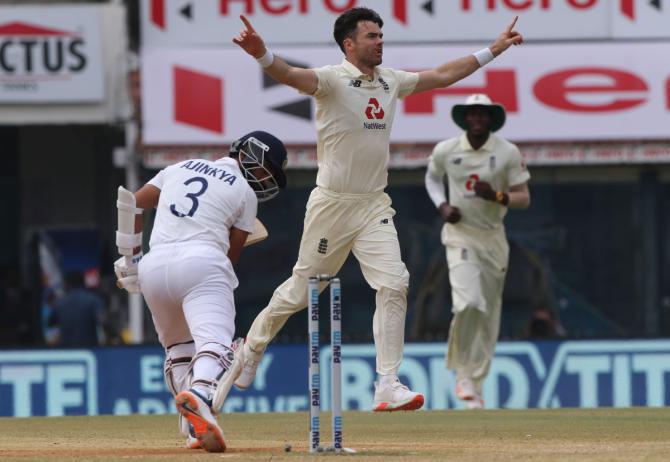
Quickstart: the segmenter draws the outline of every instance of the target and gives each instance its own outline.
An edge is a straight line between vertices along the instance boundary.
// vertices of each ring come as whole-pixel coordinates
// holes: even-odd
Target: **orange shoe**
[[[202,448],[200,441],[196,438],[194,428],[185,417],[179,414],[179,422],[180,432],[186,439],[186,443],[185,445],[187,449],[198,449]]]
[[[189,424],[193,427],[193,431],[197,440],[204,449],[209,452],[224,452],[226,448],[223,432],[213,414],[209,405],[205,399],[200,396],[197,392],[192,389],[180,392],[175,399],[175,404],[179,413],[188,420]],[[189,437],[188,444],[192,442]]]

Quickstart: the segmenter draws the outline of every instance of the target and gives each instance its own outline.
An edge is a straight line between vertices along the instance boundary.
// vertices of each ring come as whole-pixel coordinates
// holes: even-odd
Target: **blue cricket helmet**
[[[277,196],[280,188],[285,188],[287,181],[284,169],[287,163],[287,152],[283,143],[277,138],[269,133],[262,131],[255,131],[247,134],[235,141],[232,145],[230,151],[230,156],[238,159],[243,175],[256,194],[259,202],[264,202]]]
[[[287,163],[287,152],[283,142],[273,135],[264,131],[253,131],[241,137],[233,143],[230,150],[230,155],[239,156],[239,149],[252,138],[257,140],[269,148],[264,153],[264,160],[268,161],[273,168],[273,174],[280,188],[285,188],[287,181],[286,175],[284,171]]]

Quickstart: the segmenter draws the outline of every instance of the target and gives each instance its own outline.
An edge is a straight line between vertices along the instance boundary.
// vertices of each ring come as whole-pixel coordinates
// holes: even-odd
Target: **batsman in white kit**
[[[287,154],[282,142],[269,133],[255,130],[233,143],[229,155],[215,161],[191,159],[166,167],[134,194],[120,186],[118,199],[119,219],[117,246],[122,257],[114,264],[119,286],[131,292],[141,291],[150,310],[160,343],[165,349],[165,379],[180,414],[180,429],[187,438],[187,447],[221,453],[226,447],[223,433],[217,421],[217,415],[232,384],[242,367],[240,340],[233,342],[235,311],[233,292],[239,283],[232,265],[238,260],[243,247],[264,238],[268,234],[256,217],[258,202],[273,199],[286,184],[285,169]],[[142,257],[142,212],[151,208],[157,209],[150,241],[150,251]]]
[[[527,184],[530,176],[517,146],[493,134],[503,126],[506,118],[504,107],[494,103],[485,94],[473,94],[462,104],[453,106],[452,116],[457,125],[466,131],[462,135],[438,143],[432,152],[425,178],[428,194],[445,220],[440,238],[445,247],[452,293],[453,315],[448,338],[447,367],[456,372],[456,394],[470,409],[483,408],[482,385],[488,373],[499,333],[503,288],[507,270],[509,251],[503,220],[509,208],[526,209],[530,203],[530,194]],[[447,201],[443,179],[446,175],[450,197]]]
[[[351,252],[358,260],[365,280],[376,292],[376,306],[372,328],[377,353],[376,370],[380,378],[375,384],[374,411],[416,410],[424,404],[424,396],[401,383],[398,376],[403,354],[409,275],[401,256],[390,197],[383,191],[387,184],[390,135],[397,101],[412,94],[448,86],[468,76],[511,46],[522,42],[522,36],[513,30],[515,19],[491,46],[471,55],[456,59],[430,70],[411,72],[381,67],[383,50],[382,18],[369,8],[351,8],[336,18],[333,37],[345,56],[341,64],[309,69],[292,66],[271,52],[246,17],[241,16],[245,28],[232,41],[257,60],[271,78],[316,98],[316,114],[318,171],[315,187],[308,201],[298,259],[291,277],[276,289],[268,305],[256,318],[248,333],[244,347],[244,369],[234,384],[244,389],[251,385],[265,349],[291,315],[307,306],[307,286],[309,277],[321,274],[336,275]],[[321,282],[319,289],[325,288],[327,282]]]

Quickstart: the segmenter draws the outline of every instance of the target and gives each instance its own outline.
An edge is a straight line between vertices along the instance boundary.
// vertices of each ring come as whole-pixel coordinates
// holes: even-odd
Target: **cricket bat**
[[[249,234],[244,244],[244,247],[260,242],[268,237],[268,232],[266,228],[260,220],[256,218],[254,223],[254,227],[253,232]]]

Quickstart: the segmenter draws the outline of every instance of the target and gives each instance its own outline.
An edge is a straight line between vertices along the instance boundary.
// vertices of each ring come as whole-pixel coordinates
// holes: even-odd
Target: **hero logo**
[[[502,6],[514,11],[523,11],[528,10],[534,7],[538,7],[543,10],[549,10],[558,2],[555,0],[528,0],[520,2],[516,2],[513,0],[486,0],[486,10],[493,11]],[[570,7],[576,10],[587,10],[597,6],[599,0],[562,0]],[[635,7],[635,0],[620,0],[619,5],[620,12],[631,20],[635,20],[636,16]],[[472,0],[461,0],[461,9],[464,11],[472,11]],[[653,7],[660,12],[662,7],[662,0],[649,0],[649,5]]]
[[[376,98],[370,98],[367,106],[365,112],[367,119],[371,120],[376,119],[378,120],[383,119],[385,114],[383,109],[380,104]]]
[[[263,13],[271,15],[281,15],[291,13],[293,10],[302,15],[309,14],[315,3],[321,3],[328,12],[339,15],[345,11],[358,5],[358,0],[342,0],[339,2],[335,0],[286,0],[281,4],[273,5],[270,0],[219,0],[219,13],[223,16],[227,16],[231,15],[231,4],[236,3],[244,6],[243,14],[251,16],[255,14],[257,5]],[[151,0],[151,21],[158,27],[162,29],[166,29],[166,11],[165,4],[166,0]],[[407,8],[408,0],[391,0],[392,4],[392,16],[405,25],[408,19]]]
[[[260,0],[257,2],[253,0],[219,0],[220,4],[220,14],[226,16],[230,14],[230,4],[234,2],[244,4],[246,15],[254,15],[256,3],[263,12],[272,15],[280,15],[290,13],[293,9],[302,15],[310,14],[310,7],[317,3],[322,3],[328,12],[338,15],[351,8],[358,6],[358,0],[296,0],[292,1],[288,0],[284,1],[281,5],[272,6],[270,0]],[[392,14],[400,23],[407,24],[407,6],[408,0],[392,0]],[[154,0],[154,3],[165,1],[163,0]]]
[[[601,67],[575,67],[557,70],[538,77],[531,87],[535,98],[550,109],[576,113],[608,113],[634,109],[648,102],[650,87],[641,77],[627,70]],[[404,112],[408,114],[430,114],[435,112],[435,99],[441,96],[464,96],[474,93],[484,93],[489,95],[492,100],[504,105],[508,113],[516,113],[520,111],[520,99],[516,70],[484,70],[484,86],[466,86],[460,85],[416,94],[404,99]],[[670,111],[670,78],[665,76],[665,106]],[[596,84],[576,83],[582,78],[599,78],[603,82]],[[593,101],[578,97],[582,95],[597,95],[603,98]]]
[[[231,12],[233,3],[244,7],[243,13],[252,17],[258,9],[260,13],[277,16],[296,12],[301,15],[308,15],[317,3],[321,4],[328,12],[338,15],[351,8],[359,6],[359,0],[286,0],[282,3],[272,4],[272,0],[219,0],[218,10],[221,16],[229,16],[238,12]],[[488,11],[495,11],[500,7],[515,11],[526,11],[532,8],[538,7],[542,10],[551,10],[558,0],[485,0],[484,8]],[[150,14],[151,20],[158,28],[166,29],[166,0],[151,0],[151,9]],[[397,21],[405,25],[408,23],[408,0],[391,0],[391,14]],[[580,11],[588,10],[598,6],[598,0],[561,0],[573,9]],[[632,21],[636,19],[635,0],[620,0],[619,9],[622,14]],[[461,0],[459,6],[462,11],[468,12],[473,10],[473,0]],[[432,15],[434,9],[433,0],[428,0],[421,7]],[[662,0],[649,0],[649,5],[653,7],[660,12],[662,8]],[[475,7],[480,5],[480,0],[476,1]]]
[[[7,76],[20,76],[27,80],[39,77],[61,75],[66,71],[74,73],[83,71],[87,64],[87,58],[82,49],[86,46],[83,38],[77,33],[49,28],[20,22],[11,22],[0,26],[0,71]]]

